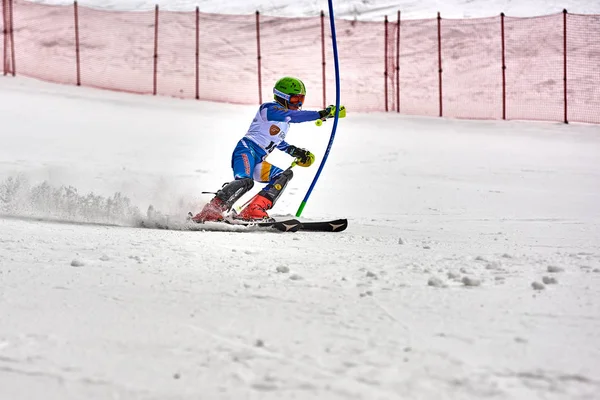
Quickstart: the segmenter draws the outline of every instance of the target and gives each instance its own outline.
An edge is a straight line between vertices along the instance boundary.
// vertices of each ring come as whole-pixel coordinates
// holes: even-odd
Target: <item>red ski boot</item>
[[[266,211],[272,208],[273,202],[267,198],[259,194],[257,194],[243,210],[238,214],[237,218],[248,220],[260,220],[269,219],[269,216]]]
[[[202,223],[208,221],[223,221],[223,213],[227,208],[223,201],[219,197],[214,197],[211,201],[204,206],[200,213],[199,213],[192,218],[193,222]]]

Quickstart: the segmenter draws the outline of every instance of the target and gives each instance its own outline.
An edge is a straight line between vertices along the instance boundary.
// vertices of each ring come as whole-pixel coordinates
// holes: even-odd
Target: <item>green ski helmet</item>
[[[292,109],[297,109],[301,108],[305,98],[306,90],[304,83],[300,79],[292,77],[283,77],[276,82],[273,91],[275,101],[285,107]]]

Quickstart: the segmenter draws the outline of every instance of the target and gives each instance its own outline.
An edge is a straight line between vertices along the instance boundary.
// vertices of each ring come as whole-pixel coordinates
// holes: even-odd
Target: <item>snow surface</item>
[[[432,399],[597,399],[600,388],[600,129],[596,125],[453,120],[378,113],[349,115],[341,121],[329,159],[302,216],[308,220],[348,217],[349,230],[338,234],[312,233],[165,231],[134,227],[150,205],[175,219],[199,208],[211,197],[200,192],[217,189],[231,178],[230,152],[254,116],[255,107],[148,97],[51,84],[20,78],[0,77],[0,399]],[[294,214],[318,167],[294,168],[295,176],[272,213],[280,218]],[[293,126],[288,141],[312,150],[320,161],[329,138],[331,124],[318,128],[311,123]],[[484,12],[525,2],[499,2],[483,7],[480,2],[455,3]],[[300,13],[307,4],[279,8],[272,1],[271,10]],[[270,160],[284,168],[291,160],[283,154],[273,154]],[[374,8],[386,2],[353,2]],[[251,3],[239,0],[228,5],[241,7]],[[594,7],[598,2],[566,3]],[[98,6],[112,7],[115,3],[95,1]]]
[[[130,226],[151,205],[171,215],[197,209],[208,199],[199,192],[216,189],[230,177],[230,152],[255,112],[254,107],[154,98],[43,83],[3,77],[0,81],[3,128],[0,134],[0,209],[0,394],[1,399],[314,399],[482,399],[593,399],[600,390],[600,272],[600,130],[599,126],[460,121],[381,114],[349,114],[340,124],[330,158],[302,216],[310,219],[349,217],[349,230],[336,234],[248,232],[195,232],[140,229]],[[276,216],[294,214],[317,167],[295,170],[295,177],[275,209]],[[315,152],[321,158],[330,130],[306,124],[293,127],[288,139]],[[291,160],[283,155],[276,161],[283,166]]]

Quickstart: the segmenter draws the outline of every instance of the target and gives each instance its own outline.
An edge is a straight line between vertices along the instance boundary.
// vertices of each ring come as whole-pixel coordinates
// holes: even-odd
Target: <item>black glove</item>
[[[325,120],[329,118],[333,118],[335,116],[336,112],[336,107],[335,105],[331,105],[326,108],[326,109],[318,111],[321,120]],[[341,105],[338,114],[339,118],[345,118],[346,114],[346,111],[345,106]]]
[[[287,153],[293,157],[299,159],[298,165],[305,167],[310,166],[314,162],[315,156],[308,150],[296,147],[297,146],[290,145],[287,150]]]
[[[330,105],[325,109],[318,111],[320,118],[320,119],[325,120],[325,119],[333,117],[335,114],[335,107],[334,105]]]
[[[297,158],[302,162],[306,162],[309,158],[311,153],[308,150],[296,147],[297,146],[290,145],[287,150],[287,153],[291,155],[293,157]]]

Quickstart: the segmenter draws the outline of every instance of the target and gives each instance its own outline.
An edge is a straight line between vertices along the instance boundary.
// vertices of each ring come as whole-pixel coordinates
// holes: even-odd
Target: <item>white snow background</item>
[[[306,221],[348,217],[349,229],[341,233],[214,232],[153,230],[133,227],[151,205],[174,220],[200,208],[210,197],[200,191],[215,190],[231,178],[230,153],[255,114],[255,107],[133,95],[44,83],[22,78],[1,77],[0,86],[0,400],[131,399],[599,399],[600,387],[600,126],[576,124],[470,121],[351,112],[340,122],[330,157],[302,215]],[[598,12],[598,2],[527,2],[454,1],[458,16],[486,16],[515,7],[531,16],[560,11]],[[197,2],[206,12],[250,12],[258,8],[272,14],[307,15],[307,8],[326,8],[326,2],[236,2]],[[294,169],[295,177],[271,214],[281,217],[294,215],[316,171],[317,167]],[[331,123],[319,128],[310,123],[293,126],[287,141],[312,150],[320,162],[329,138]],[[367,18],[392,7],[433,14],[443,2],[397,2],[381,1],[336,2],[343,11],[358,7]],[[270,160],[284,168],[291,158],[275,153]],[[147,2],[120,2],[122,9],[145,7]],[[118,2],[80,2],[109,9]],[[172,1],[173,9],[191,2]]]

